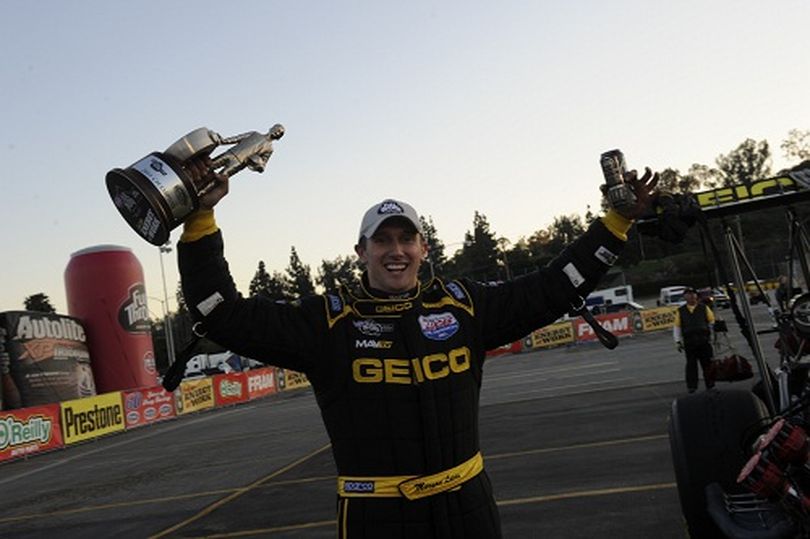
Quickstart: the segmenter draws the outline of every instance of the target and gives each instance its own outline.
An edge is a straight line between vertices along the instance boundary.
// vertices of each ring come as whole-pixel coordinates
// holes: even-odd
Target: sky
[[[693,163],[710,164],[749,138],[770,142],[774,171],[790,164],[778,147],[792,129],[809,130],[810,72],[810,4],[804,0],[641,1],[354,1],[31,1],[1,0],[0,5],[0,213],[0,311],[22,309],[25,297],[44,292],[59,313],[68,314],[63,274],[73,252],[107,243],[130,248],[143,266],[150,310],[159,315],[163,290],[158,249],[138,237],[119,216],[106,191],[104,177],[109,169],[126,167],[200,126],[227,136],[282,123],[287,130],[263,174],[243,170],[232,179],[230,193],[216,209],[234,279],[245,294],[261,259],[270,271],[286,269],[293,245],[314,276],[321,261],[352,254],[362,214],[372,205],[389,196],[407,201],[432,222],[450,254],[460,246],[477,210],[486,216],[494,233],[513,242],[551,224],[554,217],[599,208],[600,152],[621,147],[631,168],[687,170]],[[163,255],[171,310],[178,279],[175,251]]]

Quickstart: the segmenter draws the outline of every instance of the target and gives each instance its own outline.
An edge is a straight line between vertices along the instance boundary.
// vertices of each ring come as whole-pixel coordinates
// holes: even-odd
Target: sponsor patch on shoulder
[[[208,316],[214,309],[218,305],[224,301],[223,296],[218,292],[216,292],[210,296],[202,301],[198,303],[196,307],[200,313],[204,316]]]
[[[429,339],[433,340],[442,341],[446,340],[453,336],[459,329],[459,323],[453,314],[448,311],[443,313],[435,314],[424,316],[419,316],[418,319],[423,335]]]
[[[585,279],[573,263],[570,262],[562,268],[564,273],[566,274],[569,280],[575,288],[581,286],[585,281]]]
[[[465,292],[459,284],[455,282],[451,282],[446,284],[447,290],[458,300],[463,300],[467,298],[467,296]]]
[[[612,266],[617,261],[618,256],[603,246],[600,246],[594,254],[596,258],[608,266]]]
[[[330,310],[335,313],[340,313],[343,309],[343,302],[341,298],[337,295],[333,294],[326,294]]]

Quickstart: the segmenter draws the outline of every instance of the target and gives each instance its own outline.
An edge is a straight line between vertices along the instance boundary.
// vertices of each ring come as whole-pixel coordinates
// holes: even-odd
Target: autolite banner
[[[84,327],[76,318],[54,314],[26,311],[8,311],[0,314],[0,323],[6,334],[4,346],[3,372],[9,370],[10,378],[3,379],[4,407],[8,409],[34,406],[91,396],[96,393]]]
[[[59,418],[59,404],[51,404],[0,413],[0,461],[8,460],[47,450],[63,447],[63,441]]]
[[[122,401],[122,396],[120,392],[113,392],[94,397],[62,402],[61,407],[61,414],[64,439],[66,445],[98,437],[125,429],[125,422]]]
[[[264,368],[251,370],[246,372],[248,399],[252,400],[258,398],[277,392],[277,386],[276,369],[272,367]]]
[[[175,394],[166,392],[161,386],[124,391],[123,396],[126,429],[128,429],[171,418],[176,416],[175,405]]]
[[[221,406],[230,405],[246,401],[248,398],[248,381],[245,373],[229,373],[227,374],[214,375],[213,380],[215,402],[216,406]]]
[[[633,335],[633,325],[630,312],[623,312],[594,316],[600,325],[618,337],[619,336]],[[583,318],[577,318],[574,322],[575,333],[577,342],[596,341],[597,337],[595,333],[588,323]]]

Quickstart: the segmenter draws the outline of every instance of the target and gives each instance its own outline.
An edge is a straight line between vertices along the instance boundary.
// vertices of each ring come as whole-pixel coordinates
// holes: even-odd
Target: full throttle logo
[[[130,287],[128,296],[124,301],[119,310],[118,317],[119,322],[122,328],[131,333],[139,333],[148,332],[150,328],[148,310],[146,302],[146,294],[144,284],[137,283]]]

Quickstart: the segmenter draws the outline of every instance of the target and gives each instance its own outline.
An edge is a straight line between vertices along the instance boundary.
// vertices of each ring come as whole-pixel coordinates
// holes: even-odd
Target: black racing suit
[[[559,318],[579,296],[587,296],[624,244],[599,221],[546,268],[510,281],[492,286],[462,279],[449,281],[436,278],[395,299],[371,292],[365,279],[353,290],[343,289],[282,304],[262,297],[240,298],[229,274],[220,231],[177,247],[185,300],[195,319],[202,320],[210,339],[235,352],[277,366],[304,372],[311,381],[331,443],[339,476],[351,478],[339,492],[338,518],[339,538],[501,538],[499,517],[487,473],[476,469],[454,488],[411,500],[400,495],[377,497],[373,479],[445,473],[479,453],[478,407],[485,351],[523,338],[533,330]]]

